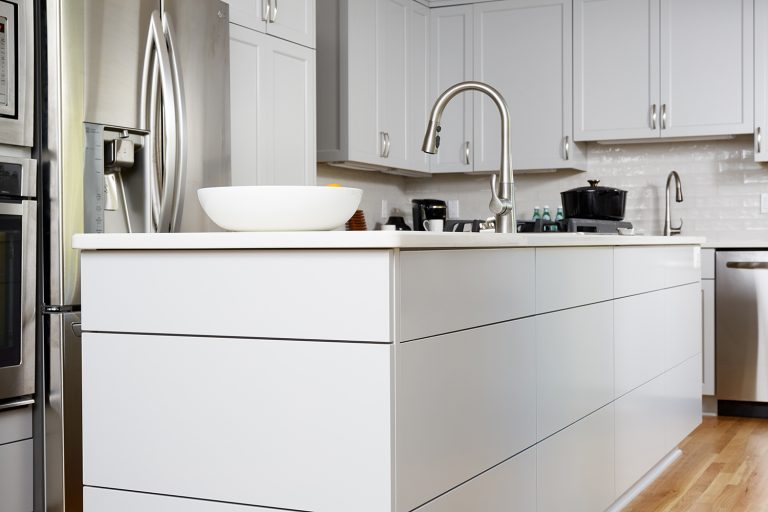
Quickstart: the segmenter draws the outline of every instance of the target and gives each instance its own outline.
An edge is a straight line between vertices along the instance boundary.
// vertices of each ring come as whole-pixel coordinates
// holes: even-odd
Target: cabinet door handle
[[[661,111],[661,129],[666,129],[667,108],[666,104],[662,104]]]
[[[470,163],[470,142],[465,140],[464,149],[465,165],[469,165]]]
[[[271,6],[271,0],[262,0],[263,4],[262,15],[262,20],[267,22],[270,20]]]
[[[651,109],[651,126],[653,130],[656,130],[657,126],[657,106],[656,104],[652,104]]]
[[[569,154],[570,144],[569,137],[567,134],[564,139],[564,158],[566,161],[569,160]]]
[[[269,20],[270,23],[275,23],[278,11],[278,0],[269,0],[269,1],[271,5],[274,1],[274,5],[271,6],[271,14]]]
[[[390,138],[388,132],[380,131],[381,139],[381,151],[380,156],[383,158],[388,158],[390,151]]]
[[[757,126],[756,131],[757,153],[761,153],[762,152],[761,147],[761,128]]]

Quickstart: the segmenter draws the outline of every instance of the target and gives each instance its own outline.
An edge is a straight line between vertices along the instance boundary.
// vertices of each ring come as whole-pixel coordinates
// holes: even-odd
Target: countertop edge
[[[590,235],[565,233],[557,234],[443,233],[366,231],[362,232],[332,231],[328,232],[265,232],[255,233],[237,232],[125,234],[77,234],[73,236],[73,248],[81,250],[224,250],[247,249],[442,249],[512,247],[561,247],[616,246],[693,245],[704,245],[705,237],[678,236],[674,237],[650,236]]]

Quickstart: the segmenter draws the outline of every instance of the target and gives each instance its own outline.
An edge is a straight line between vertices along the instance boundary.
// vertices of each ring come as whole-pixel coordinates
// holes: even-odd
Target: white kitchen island
[[[405,512],[598,511],[620,506],[645,480],[674,458],[677,444],[701,422],[701,242],[699,238],[365,232],[227,233],[152,235],[77,235],[74,245],[82,250],[84,512],[245,512],[278,509],[320,512]]]

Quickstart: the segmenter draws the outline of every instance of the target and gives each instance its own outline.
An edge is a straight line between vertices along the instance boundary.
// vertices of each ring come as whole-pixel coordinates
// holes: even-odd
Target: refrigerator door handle
[[[150,132],[154,140],[150,144],[150,161],[154,163],[156,158],[155,154],[156,146],[161,145],[163,135],[177,147],[177,121],[176,104],[174,99],[172,67],[160,12],[156,9],[152,14],[150,20],[142,74],[141,90],[142,128]],[[160,177],[160,171],[155,165],[154,177],[149,180],[153,186],[158,187],[162,184],[162,190],[157,192],[161,196],[155,231],[164,232],[170,229],[172,202],[176,187],[177,150],[172,151],[164,151],[163,159],[165,174]],[[164,133],[159,133],[155,126],[149,126],[147,113],[157,107],[147,103],[150,84],[150,71],[155,67],[155,61],[159,72],[161,94],[164,99],[163,104],[163,127]],[[152,97],[156,94],[153,90]]]
[[[171,67],[173,75],[173,89],[176,114],[176,133],[177,137],[175,141],[176,163],[174,182],[175,186],[171,211],[171,232],[179,231],[183,209],[184,193],[186,181],[187,149],[186,115],[183,76],[180,68],[172,21],[168,13],[164,13],[163,24],[168,43]]]

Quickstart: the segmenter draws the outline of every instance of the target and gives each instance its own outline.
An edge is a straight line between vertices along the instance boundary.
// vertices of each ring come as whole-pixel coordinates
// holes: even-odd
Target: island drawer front
[[[619,397],[656,377],[700,352],[702,348],[701,291],[698,283],[694,283],[618,299],[614,303],[615,373],[616,377],[615,396]]]
[[[534,280],[535,250],[531,249],[509,249],[492,249],[405,251],[400,252],[400,307],[401,323],[400,340],[405,341],[500,322],[534,314],[535,288]]]
[[[537,404],[537,440],[543,439],[611,402],[614,397],[613,314],[613,305],[610,301],[592,305],[536,316]]]
[[[392,252],[385,250],[337,251],[333,250],[213,251],[118,251],[86,252],[82,254],[83,279],[82,284],[83,330],[90,331],[249,337],[393,342],[390,324]],[[125,293],[139,289],[142,293]]]
[[[532,511],[536,510],[536,448],[532,447],[456,488],[419,508],[417,512],[467,512]]]
[[[391,512],[391,396],[392,344],[288,341],[220,338],[85,333],[83,337],[83,477],[85,485],[288,509]],[[303,482],[299,493],[294,482]]]
[[[153,512],[274,512],[275,509],[216,502],[196,499],[188,499],[170,496],[155,495],[110,489],[95,488],[86,486],[83,491],[83,512],[136,512],[140,511]]]
[[[536,390],[534,330],[536,321],[532,318],[518,320],[399,344],[396,350],[397,486],[399,510],[410,510],[456,486],[535,443],[536,424],[535,411]]]
[[[614,267],[615,271],[614,284],[614,294],[617,298],[700,281],[701,275],[701,252],[699,246],[657,246],[652,247],[614,247]]]
[[[701,360],[698,354],[686,361],[618,399],[615,403],[616,488],[615,493],[616,498],[624,493],[695,428],[701,421]]]
[[[613,247],[568,247],[566,248],[536,248],[536,313],[542,313],[613,299]]]
[[[537,512],[587,511],[603,511],[614,501],[612,485],[614,474],[614,419],[613,404],[609,404],[574,424],[541,442],[537,446]]]
[[[34,511],[33,500],[33,442],[30,438],[26,440],[0,445],[0,509],[4,512],[30,512]]]
[[[0,445],[25,439],[32,438],[32,406],[27,406],[19,408],[2,411],[0,411]]]

